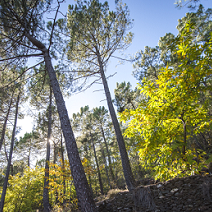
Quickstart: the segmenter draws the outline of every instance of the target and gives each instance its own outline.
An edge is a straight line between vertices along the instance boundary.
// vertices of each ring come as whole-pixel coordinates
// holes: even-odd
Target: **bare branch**
[[[27,57],[25,58],[30,57],[34,57],[41,56],[44,54],[40,53],[42,54],[36,54],[22,55],[18,55],[10,58],[0,59],[0,62],[7,61],[7,60],[11,60],[19,58],[22,58]]]
[[[52,41],[54,29],[56,24],[56,20],[60,6],[60,4],[58,1],[58,6],[56,11],[54,20],[51,33],[50,37],[50,41],[48,49],[49,50],[52,44]]]
[[[82,90],[77,93],[77,94],[85,91],[91,87],[92,85],[96,83],[100,80],[101,80],[101,77],[99,77],[99,78],[95,80],[90,84],[87,86]],[[84,83],[85,84],[87,80],[87,77]]]
[[[113,74],[108,76],[107,79],[108,79],[112,77],[118,73],[116,72]]]
[[[104,91],[104,89],[97,89],[99,90],[95,90],[92,92]]]
[[[136,59],[128,60],[129,59],[119,58],[121,57],[111,55],[111,57],[121,60],[129,62],[135,62]]]

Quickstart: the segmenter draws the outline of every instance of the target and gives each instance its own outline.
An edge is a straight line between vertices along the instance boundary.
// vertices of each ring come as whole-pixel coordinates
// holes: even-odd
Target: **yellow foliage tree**
[[[210,97],[212,71],[211,67],[212,51],[212,40],[204,43],[197,43],[193,38],[191,32],[194,25],[188,22],[184,30],[169,45],[169,49],[173,52],[178,55],[177,65],[169,65],[160,71],[158,78],[155,82],[151,82],[144,79],[142,83],[139,87],[141,93],[144,97],[140,104],[136,110],[127,110],[120,114],[120,119],[127,123],[128,127],[125,132],[125,136],[135,138],[139,143],[138,148],[140,152],[140,156],[144,166],[148,167],[154,170],[155,178],[166,180],[174,177],[187,175],[198,171],[212,159],[211,155],[206,156],[206,152],[196,146],[194,139],[194,135],[210,130],[212,126],[210,113],[211,95]],[[196,162],[193,158],[197,158]]]

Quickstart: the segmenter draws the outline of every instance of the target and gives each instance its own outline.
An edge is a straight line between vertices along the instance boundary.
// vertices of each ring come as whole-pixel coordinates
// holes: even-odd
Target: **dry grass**
[[[68,204],[64,207],[62,207],[58,205],[55,205],[53,209],[50,211],[55,212],[71,212],[75,211],[76,212],[81,212],[75,208],[77,207],[73,207],[72,205],[68,205]]]
[[[101,195],[96,198],[95,199],[96,202],[100,202],[105,200],[114,198],[118,193],[125,192],[129,190],[114,189],[112,189],[108,191],[107,195]]]
[[[116,189],[112,189],[110,190],[109,190],[107,194],[106,199],[112,199],[113,198],[119,193],[129,191],[126,189],[127,190]]]

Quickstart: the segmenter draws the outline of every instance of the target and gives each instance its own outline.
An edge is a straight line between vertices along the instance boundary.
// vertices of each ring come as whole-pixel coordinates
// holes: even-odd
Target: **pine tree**
[[[105,74],[107,62],[115,51],[127,48],[132,39],[132,33],[126,33],[129,29],[131,25],[131,22],[129,18],[129,11],[126,5],[122,5],[121,0],[117,3],[115,12],[109,10],[108,2],[102,4],[97,0],[90,0],[85,2],[81,0],[79,0],[75,7],[69,5],[68,23],[68,27],[70,31],[70,38],[68,56],[69,59],[78,63],[78,75],[87,78],[93,76],[99,77],[95,82],[101,80],[103,85],[111,118],[115,131],[121,157],[123,169],[127,186],[129,190],[133,189],[135,187],[135,183],[124,141],[117,117],[114,109],[110,92]]]

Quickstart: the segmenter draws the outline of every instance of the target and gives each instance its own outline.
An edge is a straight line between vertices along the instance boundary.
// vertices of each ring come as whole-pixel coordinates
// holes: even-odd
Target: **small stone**
[[[175,188],[171,190],[171,193],[174,193],[180,189],[177,188]]]
[[[170,192],[167,190],[162,190],[162,192],[161,190],[162,194],[168,194]]]
[[[160,199],[165,198],[165,196],[161,196],[163,195],[159,196]]]
[[[162,184],[158,184],[157,187],[158,188],[162,187]]]
[[[173,195],[178,196],[179,196],[179,192],[178,192]]]

